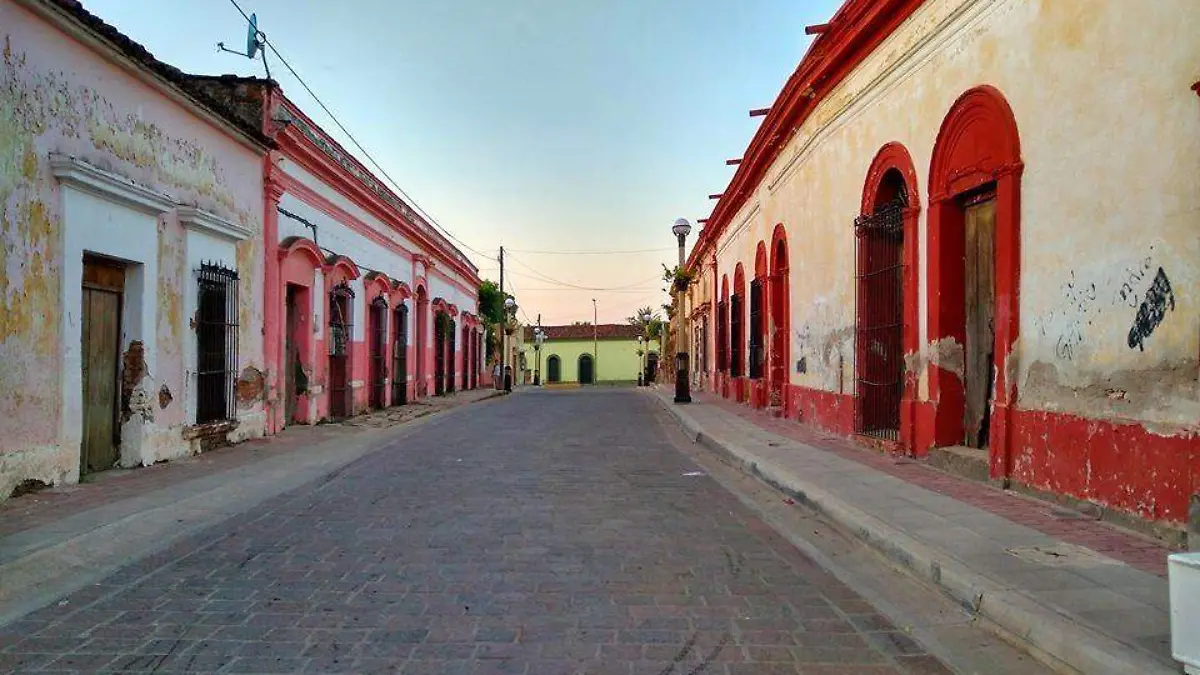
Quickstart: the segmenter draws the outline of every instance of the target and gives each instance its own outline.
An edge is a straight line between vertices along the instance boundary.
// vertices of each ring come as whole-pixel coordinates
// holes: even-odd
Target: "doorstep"
[[[673,405],[667,391],[655,387],[650,394],[676,417],[691,437],[804,504],[822,513],[901,566],[933,584],[1040,655],[1085,673],[1178,673],[1178,666],[1171,658],[1166,558],[1170,549],[1099,522],[1061,518],[1050,505],[941,472],[911,460],[872,453],[786,420],[777,420],[704,393],[694,394],[692,405]]]

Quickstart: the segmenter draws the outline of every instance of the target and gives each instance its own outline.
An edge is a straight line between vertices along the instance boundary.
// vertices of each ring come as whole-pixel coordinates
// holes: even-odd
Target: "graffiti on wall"
[[[1163,268],[1159,267],[1150,287],[1146,292],[1128,335],[1128,345],[1131,349],[1137,347],[1140,351],[1144,351],[1144,342],[1162,322],[1168,311],[1175,310],[1175,300],[1172,288]]]

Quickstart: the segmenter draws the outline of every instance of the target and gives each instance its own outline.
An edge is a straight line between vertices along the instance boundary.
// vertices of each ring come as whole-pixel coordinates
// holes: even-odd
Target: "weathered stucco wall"
[[[750,282],[757,242],[769,243],[777,222],[787,228],[790,258],[791,384],[848,401],[854,390],[855,248],[853,221],[861,208],[865,178],[873,159],[886,143],[901,143],[913,160],[920,210],[917,227],[917,324],[919,351],[908,356],[908,367],[917,374],[917,404],[937,405],[928,380],[930,363],[953,371],[962,346],[931,341],[929,261],[936,251],[928,230],[930,167],[940,127],[960,94],[988,84],[1005,97],[1015,118],[1024,170],[1020,177],[1018,334],[1005,368],[1017,395],[1012,422],[1013,476],[1038,487],[1112,504],[1154,519],[1180,520],[1186,513],[1186,496],[1200,484],[1200,391],[1200,228],[1200,174],[1188,168],[1200,164],[1200,102],[1190,88],[1200,77],[1200,44],[1190,33],[1200,18],[1200,4],[1184,0],[1163,0],[1150,13],[1137,3],[1042,0],[928,0],[825,98],[787,141],[783,151],[716,244],[719,272],[733,287],[734,267],[740,261]],[[838,430],[848,431],[850,418],[841,414]],[[807,372],[795,372],[798,359],[804,359]]]
[[[63,387],[69,367],[78,368],[78,346],[72,360],[64,357],[59,336],[78,333],[79,306],[62,306],[63,299],[78,298],[78,289],[63,288],[64,272],[82,261],[64,259],[65,193],[50,168],[50,156],[70,157],[158,194],[176,205],[192,206],[256,233],[261,225],[261,158],[253,150],[34,16],[5,2],[0,4],[3,63],[0,70],[0,358],[0,499],[16,484],[29,479],[53,483],[77,478],[80,410],[63,409]],[[156,277],[146,280],[148,312],[155,322],[141,334],[156,345],[136,379],[137,400],[147,400],[142,446],[134,457],[122,454],[121,464],[146,464],[186,453],[190,447],[181,435],[190,382],[183,353],[195,343],[182,296],[190,287],[184,232],[173,210],[168,211],[140,235],[150,241]],[[237,245],[236,263],[241,276],[240,367],[252,370],[261,366],[261,244],[252,238]],[[261,401],[244,400],[242,435],[261,433]],[[72,226],[104,229],[104,222],[80,222]],[[122,336],[122,352],[130,350],[129,330]]]
[[[783,223],[790,234],[793,353],[808,356],[809,373],[792,375],[792,383],[832,391],[853,379],[854,244],[853,219],[860,207],[866,170],[882,145],[896,140],[908,148],[916,166],[920,201],[920,343],[926,344],[928,236],[925,231],[929,166],[941,122],[957,97],[975,85],[987,83],[1002,91],[1015,113],[1025,168],[1021,184],[1020,338],[1015,351],[1021,404],[1026,407],[1174,425],[1193,425],[1200,414],[1196,388],[1200,335],[1195,288],[1200,288],[1200,232],[1194,225],[1200,205],[1200,176],[1184,169],[1200,159],[1200,117],[1190,84],[1197,79],[1200,44],[1188,38],[1188,27],[1200,18],[1200,5],[1183,0],[1167,0],[1149,14],[1119,0],[1097,3],[1008,0],[930,0],[837,88],[796,132],[762,184],[718,244],[719,270],[730,277],[739,260],[752,278],[755,245],[768,242],[775,223]],[[837,357],[846,364],[839,379]]]

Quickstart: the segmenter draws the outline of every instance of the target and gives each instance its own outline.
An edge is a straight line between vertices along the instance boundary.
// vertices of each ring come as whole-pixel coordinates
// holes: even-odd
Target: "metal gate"
[[[371,384],[370,397],[371,408],[380,409],[384,407],[387,375],[386,357],[388,308],[386,298],[378,296],[371,302],[370,325],[371,330],[370,347],[370,361],[369,368]]]
[[[352,327],[350,311],[350,299],[354,297],[353,290],[343,281],[330,291],[329,337],[329,417],[336,419],[345,418],[351,408],[349,399],[351,390],[349,385],[350,359],[350,344],[352,333]]]
[[[402,304],[394,311],[395,337],[393,345],[392,405],[398,405],[407,404],[407,357],[408,335],[408,306]]]
[[[898,439],[904,366],[902,341],[903,323],[903,213],[906,203],[903,194],[883,204],[871,214],[858,217],[855,221],[857,270],[856,277],[855,404],[855,431],[860,434],[893,441]]]
[[[434,327],[435,371],[434,375],[435,395],[440,396],[445,393],[445,385],[446,361],[445,354],[446,348],[445,331],[446,315],[440,312],[436,314]]]
[[[756,379],[763,377],[764,348],[763,313],[763,283],[761,279],[754,279],[750,285],[749,353],[749,378]]]
[[[198,270],[198,307],[196,324],[198,353],[197,368],[197,423],[232,420],[236,417],[235,391],[237,378],[238,348],[238,276],[236,272],[217,263],[204,263]]]

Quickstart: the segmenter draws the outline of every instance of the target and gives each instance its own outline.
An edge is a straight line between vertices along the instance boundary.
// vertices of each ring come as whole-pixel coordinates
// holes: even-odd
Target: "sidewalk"
[[[102,578],[124,564],[163,549],[176,540],[328,474],[406,435],[429,416],[504,394],[485,388],[355,417],[339,423],[291,427],[280,434],[149,467],[105,472],[82,484],[60,486],[0,502],[0,626]]]
[[[700,392],[686,407],[673,404],[669,393],[656,386],[651,395],[676,416],[691,437],[830,518],[899,565],[942,588],[946,593],[1039,651],[1087,675],[1108,673],[1177,674],[1180,667],[1170,658],[1169,615],[1165,547],[1062,508],[937,471],[911,459],[891,457],[858,447],[852,443]]]

